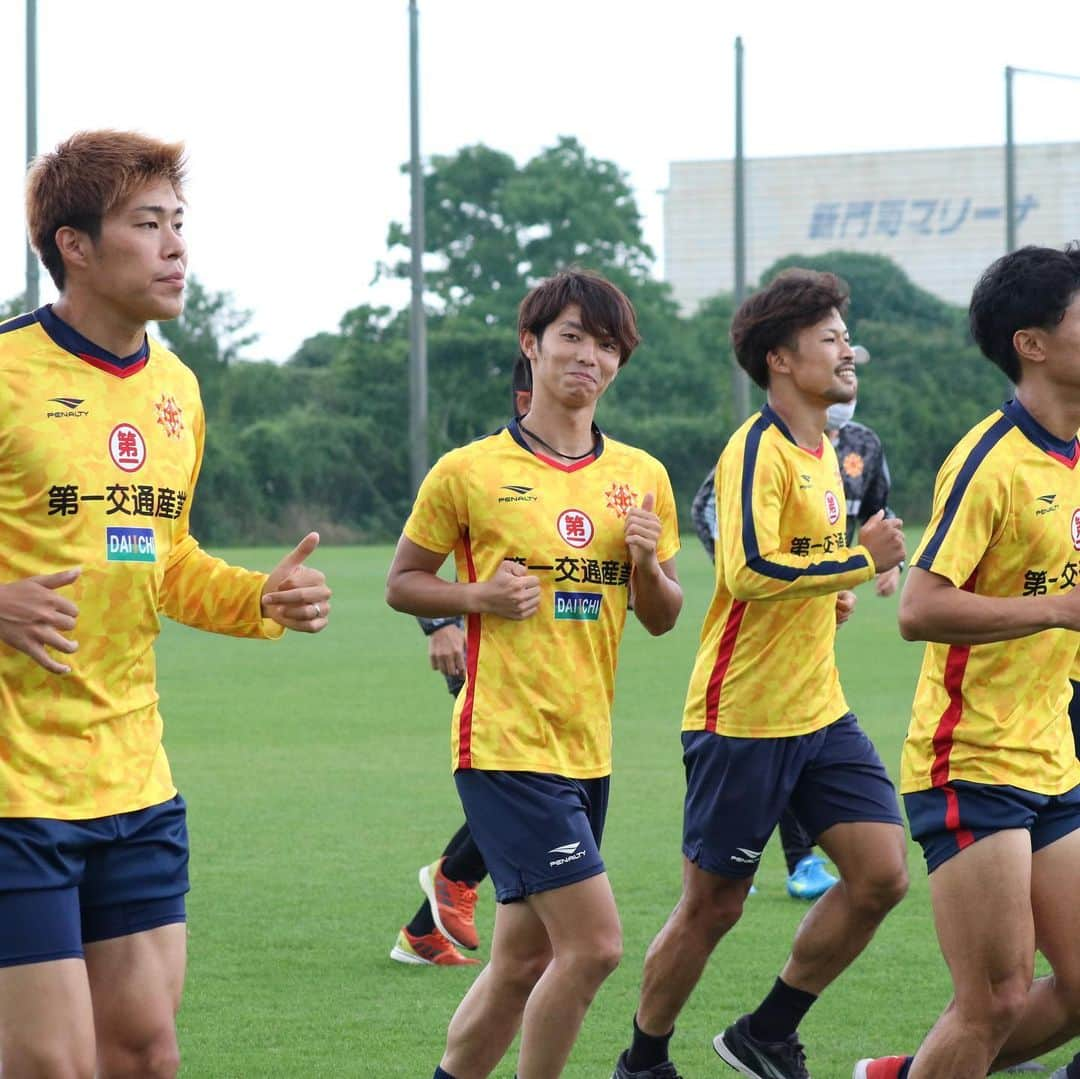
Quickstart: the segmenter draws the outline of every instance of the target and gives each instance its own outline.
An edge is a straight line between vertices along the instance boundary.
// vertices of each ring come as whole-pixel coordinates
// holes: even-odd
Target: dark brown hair
[[[102,130],[77,133],[56,147],[53,152],[40,155],[32,162],[28,172],[26,194],[27,223],[30,240],[58,289],[62,290],[65,282],[64,265],[54,237],[59,228],[69,226],[88,233],[95,242],[100,235],[102,218],[139,188],[155,180],[167,180],[181,199],[185,173],[184,147],[182,143],[166,143],[132,132]]]
[[[619,347],[620,367],[625,364],[640,341],[634,308],[625,294],[605,278],[593,272],[577,269],[569,269],[557,273],[541,282],[526,295],[519,308],[519,335],[529,331],[539,339],[545,330],[570,303],[580,306],[583,326],[590,335],[601,340],[613,340]]]
[[[738,362],[760,388],[767,389],[769,377],[766,357],[769,352],[782,345],[793,347],[795,336],[800,330],[820,322],[835,308],[842,316],[847,308],[850,292],[847,283],[832,273],[793,268],[781,272],[763,289],[751,295],[740,306],[732,320],[731,337]]]

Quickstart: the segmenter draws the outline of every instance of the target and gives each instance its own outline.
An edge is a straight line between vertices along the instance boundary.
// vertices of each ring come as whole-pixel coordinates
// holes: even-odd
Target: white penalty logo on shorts
[[[745,848],[736,848],[736,853],[730,856],[729,860],[737,863],[755,865],[759,862],[762,855],[762,851],[756,851]]]
[[[577,860],[585,856],[587,850],[581,849],[581,842],[574,842],[551,849],[546,853],[562,856],[548,862],[550,867],[557,867]]]

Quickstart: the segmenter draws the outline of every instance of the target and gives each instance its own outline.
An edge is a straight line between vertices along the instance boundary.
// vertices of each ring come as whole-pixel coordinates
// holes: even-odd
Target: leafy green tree
[[[590,157],[576,139],[566,136],[519,168],[509,155],[482,145],[465,147],[453,156],[434,156],[425,177],[425,245],[434,262],[425,275],[427,287],[450,317],[468,314],[490,325],[515,326],[517,305],[530,284],[567,265],[579,264],[603,273],[622,284],[647,282],[654,256],[641,234],[641,219],[626,175],[612,163]],[[395,222],[389,227],[388,244],[392,251],[411,242],[407,226]],[[384,266],[382,271],[404,278],[411,272],[407,258]],[[656,296],[666,295],[666,287],[652,283]]]

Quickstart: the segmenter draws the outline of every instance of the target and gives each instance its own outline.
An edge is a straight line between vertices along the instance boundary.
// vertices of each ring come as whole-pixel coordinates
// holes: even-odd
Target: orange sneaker
[[[444,859],[440,858],[435,862],[420,868],[418,875],[420,886],[429,901],[435,926],[451,941],[460,947],[472,950],[478,948],[479,940],[474,919],[477,900],[477,890],[466,884],[451,880],[443,874],[441,866]]]
[[[423,936],[415,937],[404,926],[399,933],[394,946],[390,953],[391,958],[402,963],[416,965],[479,965],[479,960],[465,956],[437,929]]]

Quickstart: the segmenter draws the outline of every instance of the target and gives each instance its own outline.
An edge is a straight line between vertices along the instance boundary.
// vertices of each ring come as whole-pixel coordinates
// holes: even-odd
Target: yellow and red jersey
[[[663,529],[657,551],[660,562],[674,557],[679,545],[674,498],[665,468],[647,453],[599,435],[595,455],[570,467],[531,452],[514,423],[510,427],[444,455],[425,478],[403,533],[414,543],[436,553],[454,552],[458,580],[475,582],[489,579],[504,560],[517,560],[541,581],[540,609],[528,620],[514,621],[487,614],[467,616],[468,663],[466,683],[453,712],[452,768],[547,772],[578,779],[608,775],[611,765],[611,714],[618,649],[627,613],[632,564],[624,536],[627,512],[651,492]]]
[[[840,718],[848,709],[838,677],[834,653],[836,593],[872,578],[875,566],[864,547],[847,547],[844,490],[833,447],[824,436],[815,452],[799,447],[779,416],[768,405],[734,432],[718,462],[715,480],[718,526],[715,591],[705,621],[686,699],[683,729],[712,731],[734,737],[782,737],[812,732]]]
[[[0,566],[0,581],[7,582],[81,565],[81,577],[62,593],[79,605],[77,628],[65,635],[79,642],[68,676],[52,675],[21,653],[0,643],[0,817],[92,818],[140,809],[166,800],[176,794],[162,745],[153,645],[159,631],[159,612],[188,625],[238,636],[279,636],[282,629],[260,615],[260,596],[266,576],[232,567],[202,551],[188,530],[192,495],[203,455],[204,418],[196,378],[171,352],[149,338],[135,355],[120,359],[93,345],[45,307],[0,325]]]
[[[1064,443],[1042,428],[1018,402],[1011,401],[977,425],[960,441],[943,464],[936,480],[933,515],[912,563],[974,594],[999,597],[1031,597],[1060,593],[1074,587],[1080,573],[1080,452],[1076,439]],[[1024,638],[976,645],[927,644],[902,757],[901,790],[908,792],[943,786],[952,780],[1014,786],[1046,795],[1060,794],[1080,783],[1080,772],[1067,713],[1077,651],[1077,634],[1064,630],[1048,630]]]

